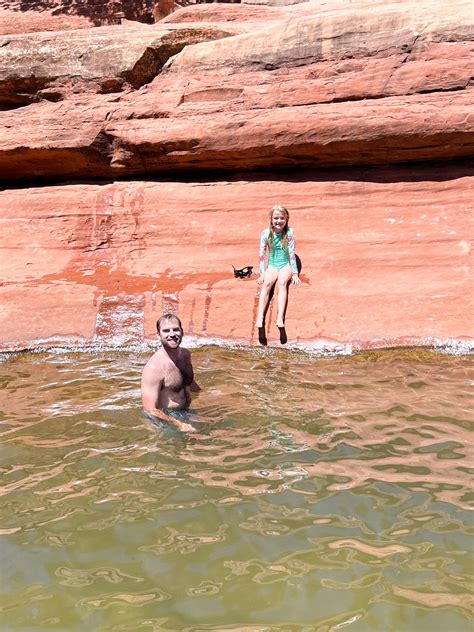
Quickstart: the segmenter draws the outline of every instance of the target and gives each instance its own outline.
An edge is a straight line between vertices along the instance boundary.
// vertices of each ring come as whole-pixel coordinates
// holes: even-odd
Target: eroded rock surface
[[[1,40],[0,96],[5,109],[0,114],[0,178],[11,187],[0,194],[2,213],[0,291],[2,312],[1,348],[19,348],[47,340],[123,344],[153,337],[154,322],[163,310],[177,310],[191,335],[255,343],[257,293],[253,279],[242,281],[233,278],[232,266],[257,265],[258,239],[272,204],[282,203],[289,207],[303,265],[303,285],[291,291],[288,324],[289,341],[294,343],[360,347],[432,343],[437,340],[472,339],[469,224],[472,208],[474,173],[471,162],[474,151],[473,23],[472,6],[463,0],[437,3],[330,0],[289,6],[201,5],[179,9],[155,25],[132,24],[55,33],[6,36]],[[268,340],[275,343],[273,327]]]
[[[366,12],[352,8],[310,12],[310,3],[288,7],[289,15],[262,27],[262,22],[241,21],[249,31],[232,36],[232,26],[224,29],[221,23],[176,23],[165,26],[112,27],[69,33],[62,36],[43,34],[4,39],[3,54],[9,62],[0,78],[0,95],[5,103],[14,105],[43,98],[67,100],[67,110],[36,104],[2,114],[4,125],[0,140],[0,171],[4,179],[17,180],[32,178],[65,179],[80,175],[88,178],[147,175],[224,170],[374,164],[461,158],[472,155],[474,143],[471,76],[474,59],[472,38],[474,18],[469,3],[459,0],[454,4],[441,4],[434,21],[431,3],[376,5]],[[124,88],[136,89],[120,98],[104,99],[76,95],[81,91],[115,92]],[[64,138],[75,126],[90,130],[90,110],[94,110],[94,134],[75,134],[65,148]],[[37,52],[27,56],[29,45]]]
[[[200,25],[180,28],[141,25],[137,23],[131,26],[103,27],[90,31],[85,29],[68,32],[27,34],[0,38],[0,48],[3,62],[0,68],[0,104],[4,106],[13,105],[23,105],[42,99],[57,101],[67,96],[67,90],[74,93],[90,91],[103,93],[118,92],[127,87],[136,89],[153,80],[167,61],[184,47],[210,39],[225,37],[235,32]]]

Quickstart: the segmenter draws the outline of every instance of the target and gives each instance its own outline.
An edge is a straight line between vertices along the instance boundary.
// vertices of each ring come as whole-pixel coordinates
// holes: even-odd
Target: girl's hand
[[[293,274],[292,276],[291,283],[293,285],[299,285],[301,282],[298,275],[297,274]]]
[[[262,275],[260,276],[259,277],[256,282],[258,285],[262,285],[264,280],[264,276]]]

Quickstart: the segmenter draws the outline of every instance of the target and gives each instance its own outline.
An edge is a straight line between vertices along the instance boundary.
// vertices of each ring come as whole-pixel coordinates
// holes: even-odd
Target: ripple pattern
[[[202,348],[193,352],[196,375],[203,390],[195,397],[189,419],[199,430],[187,436],[168,426],[151,424],[141,414],[139,384],[146,356],[140,353],[11,355],[0,364],[0,409],[2,577],[0,596],[2,630],[145,631],[333,632],[337,631],[464,632],[472,630],[472,421],[472,358],[444,356],[416,349],[331,358],[314,358],[299,352],[266,350],[248,351]]]

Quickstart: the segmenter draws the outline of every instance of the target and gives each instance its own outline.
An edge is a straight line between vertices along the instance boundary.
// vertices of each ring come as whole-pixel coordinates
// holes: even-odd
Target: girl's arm
[[[298,270],[295,253],[295,241],[293,232],[291,228],[289,228],[287,236],[288,242],[288,253],[291,266],[292,270],[292,274],[298,276]]]
[[[259,251],[259,273],[262,278],[265,271],[265,255],[268,244],[269,229],[264,229],[261,234],[260,244]]]

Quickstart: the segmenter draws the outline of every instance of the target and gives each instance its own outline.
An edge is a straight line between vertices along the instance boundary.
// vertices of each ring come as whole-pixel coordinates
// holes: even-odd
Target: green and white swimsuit
[[[273,232],[273,243],[271,246],[269,242],[270,229],[267,228],[262,231],[259,252],[259,272],[262,277],[265,270],[265,258],[267,247],[269,251],[268,265],[278,270],[282,269],[286,265],[291,264],[293,274],[298,274],[295,252],[295,242],[292,229],[288,227],[287,237],[288,243],[288,249],[284,248],[281,243],[283,235]]]

